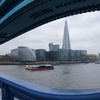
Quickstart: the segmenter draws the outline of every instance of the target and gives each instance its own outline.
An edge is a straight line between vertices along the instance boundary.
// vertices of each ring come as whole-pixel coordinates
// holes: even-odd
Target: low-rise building
[[[96,54],[87,54],[87,60],[91,62],[93,62],[97,61],[98,58]]]

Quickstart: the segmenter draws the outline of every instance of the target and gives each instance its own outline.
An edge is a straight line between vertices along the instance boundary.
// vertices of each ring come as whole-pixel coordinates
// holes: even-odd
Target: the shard
[[[69,50],[71,50],[70,40],[69,33],[68,29],[67,20],[65,22],[64,33],[63,38],[63,42],[62,49]]]

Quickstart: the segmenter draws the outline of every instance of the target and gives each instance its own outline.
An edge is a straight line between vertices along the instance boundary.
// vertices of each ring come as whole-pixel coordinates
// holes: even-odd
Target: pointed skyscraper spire
[[[68,28],[67,23],[67,19],[65,22],[64,33],[63,38],[63,42],[62,49],[69,50],[71,50],[70,41]]]

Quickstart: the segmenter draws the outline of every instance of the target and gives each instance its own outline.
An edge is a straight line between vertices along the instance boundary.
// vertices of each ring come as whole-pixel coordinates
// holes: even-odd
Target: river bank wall
[[[31,65],[44,64],[51,64],[55,65],[64,64],[71,64],[84,63],[81,61],[59,61],[55,62],[51,61],[49,62],[0,62],[0,65]]]

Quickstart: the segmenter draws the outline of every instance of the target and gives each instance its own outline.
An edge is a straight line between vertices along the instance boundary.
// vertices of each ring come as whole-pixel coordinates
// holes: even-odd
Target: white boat
[[[100,64],[100,62],[95,62],[95,64]]]
[[[96,64],[100,64],[100,60],[99,60],[94,63]]]

